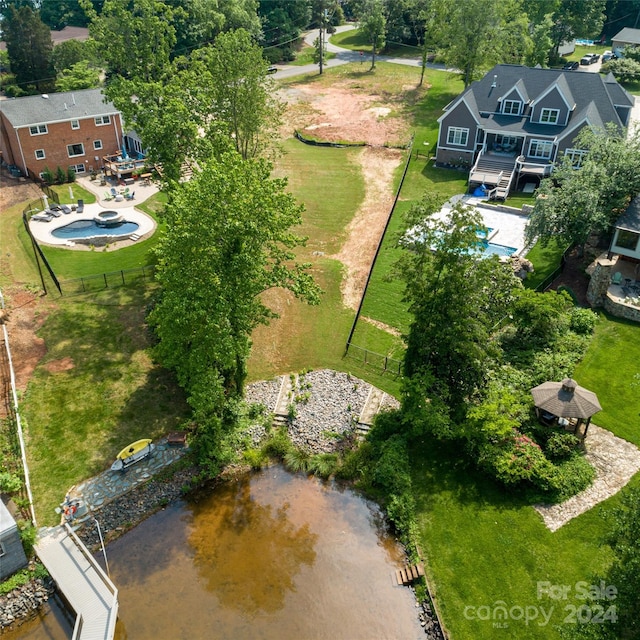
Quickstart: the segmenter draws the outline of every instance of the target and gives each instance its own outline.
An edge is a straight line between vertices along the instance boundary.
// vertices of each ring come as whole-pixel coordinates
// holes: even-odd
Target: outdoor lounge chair
[[[114,199],[114,196],[109,192],[105,192],[105,195],[103,199],[107,201],[110,201]]]
[[[77,207],[76,209],[76,213],[83,213],[84,209],[84,203],[83,199],[78,199]]]
[[[134,191],[130,193],[126,193],[124,197],[128,200],[133,200],[135,197],[135,191]]]
[[[46,210],[44,211],[54,217],[61,217],[61,211],[58,209],[51,208]]]
[[[613,284],[620,285],[622,281],[622,276],[621,272],[615,272],[611,279],[611,283]]]
[[[32,216],[31,215],[31,220],[46,222],[49,222],[53,217],[52,215],[43,211],[39,213]]]
[[[68,205],[64,204],[62,206],[61,204],[61,209],[64,214],[70,214],[72,210],[71,209]]]

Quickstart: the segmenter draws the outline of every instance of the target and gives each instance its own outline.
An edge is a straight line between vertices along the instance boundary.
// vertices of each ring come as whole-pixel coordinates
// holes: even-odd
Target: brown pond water
[[[117,640],[277,639],[318,640],[423,639],[412,592],[408,588],[395,586],[395,569],[404,561],[401,550],[387,533],[377,507],[348,490],[274,467],[220,487],[189,502],[174,503],[106,547],[111,575],[119,591],[119,618],[116,635]],[[56,636],[51,614],[32,631],[25,628],[5,638],[53,639],[66,638],[68,631]]]

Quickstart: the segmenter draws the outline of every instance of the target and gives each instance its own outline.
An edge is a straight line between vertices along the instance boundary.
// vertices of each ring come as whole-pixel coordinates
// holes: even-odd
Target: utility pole
[[[323,41],[323,31],[325,15],[325,10],[321,10],[320,17],[319,40],[319,74],[322,75],[323,71],[324,44]]]

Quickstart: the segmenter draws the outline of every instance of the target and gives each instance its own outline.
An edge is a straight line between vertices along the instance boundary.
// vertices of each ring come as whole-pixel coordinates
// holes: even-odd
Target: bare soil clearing
[[[356,309],[360,300],[368,272],[393,202],[393,173],[402,161],[402,151],[381,146],[387,144],[407,144],[409,134],[406,120],[393,114],[395,105],[382,103],[380,96],[368,94],[361,90],[351,81],[341,81],[329,88],[313,83],[283,89],[280,96],[289,103],[283,133],[290,136],[293,128],[316,138],[333,142],[362,142],[366,144],[358,158],[365,183],[365,198],[347,230],[348,236],[340,251],[333,256],[345,265],[345,277],[341,289],[345,306]]]

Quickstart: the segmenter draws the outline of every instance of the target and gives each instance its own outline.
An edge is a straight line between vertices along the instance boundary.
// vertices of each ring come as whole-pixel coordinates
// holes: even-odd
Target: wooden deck
[[[68,524],[45,530],[40,536],[35,547],[35,551],[65,598],[77,615],[72,640],[113,640],[118,610],[118,590]]]

